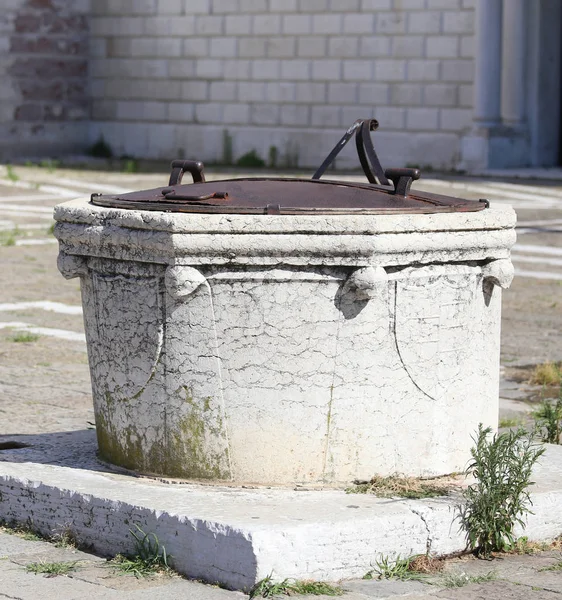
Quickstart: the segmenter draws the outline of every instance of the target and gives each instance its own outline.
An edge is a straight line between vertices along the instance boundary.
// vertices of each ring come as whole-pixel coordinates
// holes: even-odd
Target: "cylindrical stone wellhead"
[[[60,269],[65,277],[80,276],[100,457],[135,471],[185,478],[268,484],[318,483],[341,484],[379,474],[440,475],[464,468],[478,423],[497,426],[501,287],[508,287],[512,274],[509,252],[515,238],[515,214],[510,208],[491,208],[473,213],[352,215],[182,214],[97,206],[82,198],[57,206],[55,234],[60,241]]]

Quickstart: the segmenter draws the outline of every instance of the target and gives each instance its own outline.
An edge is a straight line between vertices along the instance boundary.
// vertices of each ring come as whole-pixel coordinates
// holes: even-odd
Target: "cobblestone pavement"
[[[104,558],[74,549],[56,547],[49,542],[24,540],[19,537],[0,532],[0,599],[25,600],[83,600],[88,597],[94,600],[179,600],[243,600],[249,596],[241,592],[231,591],[174,576],[161,576],[142,578],[121,574]],[[530,555],[504,555],[489,561],[466,557],[447,560],[443,572],[415,580],[391,580],[365,579],[338,582],[344,592],[343,600],[395,599],[422,600],[442,599],[447,600],[559,600],[562,596],[562,555],[559,550],[549,550]],[[25,569],[41,563],[45,564],[62,563],[72,564],[74,568],[67,576],[52,576],[36,574]],[[312,598],[326,599],[325,595]],[[312,597],[300,595],[292,598]]]
[[[57,245],[51,233],[53,206],[68,199],[98,191],[108,193],[166,185],[168,173],[143,174],[0,166],[0,434],[27,434],[82,430],[92,426],[93,414],[78,280],[65,281],[56,268]],[[415,188],[460,197],[487,198],[493,203],[513,205],[518,214],[518,241],[512,254],[517,274],[511,289],[504,293],[502,344],[502,409],[505,416],[524,415],[530,410],[527,401],[539,399],[541,390],[524,382],[527,365],[562,359],[562,182],[429,176],[417,183]],[[54,560],[60,551],[42,542],[29,542],[0,532],[0,598],[16,598],[145,598],[196,598],[242,597],[238,594],[179,579],[144,582],[108,575],[101,558],[75,553],[68,560],[84,561],[72,577],[45,578],[25,572],[23,565],[34,560]],[[552,552],[536,556],[508,557],[499,561],[453,561],[450,568],[470,573],[474,570],[497,571],[495,580],[453,588],[416,582],[378,582],[360,581],[347,584],[347,599],[370,597],[449,598],[557,598],[562,592],[562,570],[539,571],[562,557]],[[214,178],[233,177],[233,173],[216,172]]]

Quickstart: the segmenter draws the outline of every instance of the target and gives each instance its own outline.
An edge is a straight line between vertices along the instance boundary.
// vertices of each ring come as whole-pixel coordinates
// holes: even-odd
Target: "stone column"
[[[503,123],[509,126],[518,126],[525,120],[525,103],[526,85],[525,76],[526,46],[527,0],[503,0],[502,31],[502,54],[501,91],[501,114]]]
[[[475,25],[476,41],[475,72],[474,85],[475,89],[474,106],[474,122],[477,127],[489,127],[499,124],[500,119],[501,61],[502,45],[501,41],[502,33],[502,0],[478,0],[476,6],[476,21]],[[503,5],[518,4],[525,0],[507,0]]]

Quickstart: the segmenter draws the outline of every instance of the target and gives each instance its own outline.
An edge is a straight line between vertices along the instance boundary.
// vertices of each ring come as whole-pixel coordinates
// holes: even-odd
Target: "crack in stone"
[[[212,287],[206,278],[203,285],[207,288],[211,313],[213,337],[216,355],[218,382],[218,387],[220,391],[220,398],[222,414],[223,428],[226,442],[228,467],[231,479],[233,479],[234,475],[232,461],[231,443],[228,425],[228,421],[224,393],[224,380],[222,372],[222,367],[221,354],[219,350],[219,338],[217,328],[217,322],[214,297]]]
[[[410,511],[420,518],[424,525],[426,530],[427,535],[426,544],[426,553],[428,556],[431,550],[432,542],[432,538],[431,533],[428,522],[421,511],[417,510],[413,507],[409,506]]]
[[[397,306],[398,286],[398,282],[394,282],[394,309],[392,331],[392,336],[396,352],[402,366],[411,381],[414,385],[421,393],[432,401],[436,401],[436,399],[425,392],[417,383],[414,379],[412,375],[409,371],[405,363],[401,354],[397,338],[397,333],[396,329],[397,321]]]

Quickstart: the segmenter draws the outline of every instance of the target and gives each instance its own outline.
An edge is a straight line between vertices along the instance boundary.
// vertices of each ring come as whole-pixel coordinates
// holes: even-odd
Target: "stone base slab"
[[[167,482],[110,471],[95,458],[96,444],[93,430],[33,436],[0,436],[0,444],[5,448],[15,442],[27,444],[25,448],[1,450],[0,460],[0,520],[28,522],[46,535],[70,527],[81,543],[101,554],[111,555],[135,550],[130,530],[136,525],[158,536],[159,541],[173,557],[174,568],[187,576],[220,583],[235,589],[248,589],[258,580],[270,574],[277,578],[289,577],[319,580],[340,580],[364,575],[381,555],[426,553],[445,554],[464,549],[465,542],[454,516],[459,497],[423,500],[378,499],[369,495],[347,494],[341,490],[299,490],[265,487],[250,488]],[[535,484],[532,489],[533,511],[524,534],[533,540],[551,539],[562,533],[562,446],[549,446],[534,474]]]

